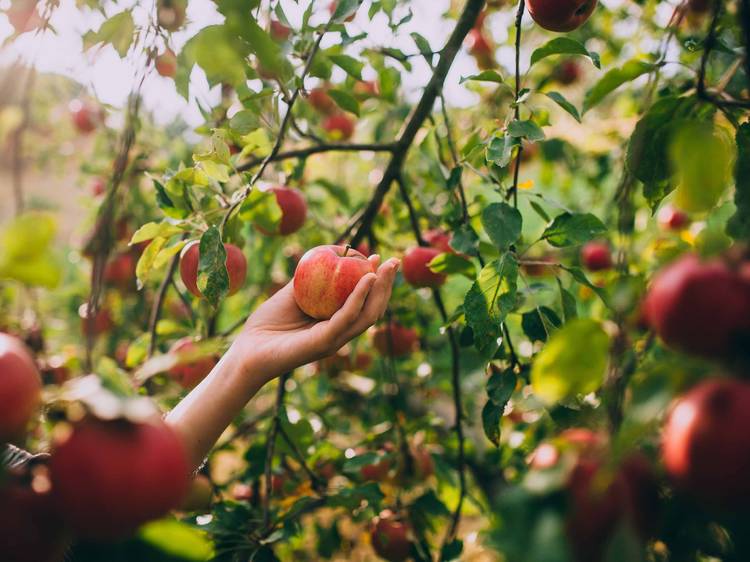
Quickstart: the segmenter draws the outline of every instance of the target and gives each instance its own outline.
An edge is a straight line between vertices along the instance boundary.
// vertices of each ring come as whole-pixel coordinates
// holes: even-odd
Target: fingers
[[[333,338],[337,339],[342,335],[347,332],[350,326],[354,324],[360,315],[368,295],[372,288],[378,280],[378,276],[373,273],[368,273],[360,279],[352,293],[349,296],[341,309],[339,309],[329,321],[326,327],[328,332]]]
[[[381,258],[378,254],[374,254],[368,257],[368,261],[370,261],[373,266],[373,269],[376,270],[379,268]]]
[[[359,335],[376,322],[384,315],[391,295],[393,285],[400,263],[398,259],[390,259],[378,269],[377,280],[367,296],[365,303],[350,329],[346,332],[346,339],[350,339]]]

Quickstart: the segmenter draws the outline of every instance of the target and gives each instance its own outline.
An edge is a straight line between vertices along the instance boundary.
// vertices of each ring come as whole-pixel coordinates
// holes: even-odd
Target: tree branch
[[[272,492],[272,465],[274,456],[276,439],[280,428],[280,412],[284,402],[286,382],[291,377],[291,373],[285,373],[280,378],[278,382],[277,392],[274,411],[266,442],[266,454],[264,476],[264,483],[265,493],[263,499],[263,529],[268,528],[270,521],[270,500]]]
[[[157,326],[161,311],[168,289],[178,265],[180,257],[179,252],[172,257],[166,274],[162,281],[158,290],[156,298],[153,304],[149,320],[149,330],[150,336],[148,352],[148,358],[152,357],[156,349],[157,343]]]
[[[522,21],[525,9],[525,0],[519,0],[515,21],[515,28],[516,32],[515,43],[515,82],[514,119],[519,121],[520,115],[520,107],[518,102],[520,91],[520,82],[521,78],[520,71],[520,54],[522,30]],[[508,192],[507,197],[512,196],[514,207],[518,207],[518,185],[523,148],[522,142],[518,147],[513,174],[513,182],[512,186]]]
[[[283,152],[279,152],[271,157],[270,162],[274,162],[297,158],[304,158],[316,154],[336,151],[341,152],[358,152],[362,151],[385,152],[393,152],[396,147],[395,143],[380,144],[374,143],[361,143],[357,144],[353,143],[326,143]],[[237,167],[237,171],[246,171],[255,167],[263,163],[266,158],[255,157]]]

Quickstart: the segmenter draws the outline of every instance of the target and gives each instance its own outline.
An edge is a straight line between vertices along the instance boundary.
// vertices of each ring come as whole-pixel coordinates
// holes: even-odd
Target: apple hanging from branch
[[[198,298],[204,297],[197,285],[198,272],[200,257],[200,242],[196,240],[190,243],[183,248],[179,266],[181,278],[188,291]],[[224,248],[226,252],[226,265],[229,281],[228,297],[234,294],[241,289],[245,282],[247,274],[247,261],[240,248],[232,244],[225,243]]]
[[[550,31],[561,32],[568,32],[577,29],[587,21],[596,7],[598,0],[528,0],[527,4],[530,15],[539,26]]]

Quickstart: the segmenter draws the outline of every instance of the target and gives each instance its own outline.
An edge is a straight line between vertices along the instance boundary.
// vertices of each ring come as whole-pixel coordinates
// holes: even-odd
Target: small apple
[[[177,58],[175,54],[171,49],[167,48],[162,54],[158,55],[155,61],[155,67],[158,73],[163,77],[174,78],[177,68]]]
[[[303,195],[299,190],[283,186],[278,186],[270,189],[275,195],[276,201],[282,212],[282,216],[276,233],[283,236],[292,234],[298,231],[304,225],[307,215],[307,204]],[[260,227],[258,229],[266,234],[274,234]]]
[[[94,539],[115,539],[127,536],[143,523],[163,516],[181,504],[189,488],[189,468],[181,440],[175,431],[158,418],[148,423],[136,423],[121,419],[107,421],[91,418],[76,423],[66,439],[55,445],[49,466],[53,492],[59,509],[65,514],[66,520],[79,536]]]
[[[353,86],[352,90],[355,96],[361,99],[366,99],[379,96],[380,94],[379,84],[375,81],[369,80],[364,80],[360,81],[356,81]]]
[[[336,109],[336,105],[333,99],[329,96],[327,87],[316,87],[309,91],[307,98],[308,103],[316,110],[321,113],[327,115],[333,113]]]
[[[742,380],[728,379],[710,379],[699,384],[677,400],[667,419],[662,435],[662,457],[666,471],[678,487],[709,506],[732,511],[745,509],[750,501],[750,480],[747,476],[750,472],[750,432],[746,431],[750,424],[750,383]]]
[[[177,31],[184,25],[186,16],[187,0],[157,0],[157,21],[159,26],[171,32]]]
[[[546,30],[558,32],[567,32],[575,30],[586,22],[594,10],[597,4],[597,0],[528,0],[527,4],[529,13],[536,23]]]
[[[110,285],[118,287],[122,289],[127,289],[135,286],[137,259],[136,255],[131,251],[127,251],[113,256],[106,264],[103,274],[104,282]]]
[[[254,492],[252,486],[245,483],[235,483],[232,487],[230,493],[233,499],[237,501],[251,502],[254,497]]]
[[[270,34],[273,40],[279,42],[283,42],[288,39],[292,32],[291,28],[277,20],[271,19],[269,27],[270,29]]]
[[[339,350],[336,354],[321,359],[318,363],[319,369],[334,374],[344,371],[365,371],[372,365],[372,357],[369,353],[359,352],[353,355],[348,345]]]
[[[37,9],[38,0],[13,0],[11,5],[5,13],[10,23],[13,27],[17,34],[30,31],[36,29],[41,25],[43,21]]]
[[[69,104],[69,109],[74,126],[81,133],[88,134],[94,131],[102,122],[102,115],[100,111],[89,104],[78,99],[74,99]]]
[[[98,197],[105,194],[107,186],[105,179],[101,177],[97,177],[92,180],[90,188],[91,192],[94,197]]]
[[[354,130],[354,122],[350,117],[343,113],[336,113],[326,118],[323,123],[323,128],[330,136],[336,140],[348,140],[353,136]]]
[[[678,209],[671,205],[666,205],[660,209],[657,215],[658,224],[665,230],[674,231],[680,231],[690,225],[690,218],[688,214]]]
[[[198,298],[203,298],[197,283],[198,271],[200,256],[199,240],[190,243],[183,248],[180,263],[180,272],[181,278],[189,292]],[[247,274],[247,261],[241,249],[232,244],[225,243],[226,259],[225,263],[229,279],[228,296],[234,295],[241,289],[245,282]]]
[[[612,267],[613,263],[610,246],[606,242],[598,241],[592,241],[587,243],[582,247],[580,256],[581,261],[585,268],[592,272],[608,270]]]
[[[410,354],[416,349],[418,341],[418,335],[416,331],[410,328],[404,327],[396,322],[391,322],[387,324],[379,326],[373,331],[373,345],[380,354],[384,356],[401,357]]]
[[[373,525],[370,537],[372,546],[378,556],[390,562],[399,562],[406,561],[410,556],[411,552],[410,527],[408,523],[401,521],[392,511],[386,510],[373,520]]]
[[[84,303],[79,307],[78,312],[81,322],[82,331],[84,335],[94,337],[105,333],[111,330],[114,324],[111,314],[107,308],[101,307],[98,309],[95,315],[89,313],[89,308],[88,303]]]
[[[35,414],[41,402],[41,377],[31,353],[21,341],[10,335],[0,332],[0,443],[8,442],[21,437]]]
[[[750,283],[719,258],[703,262],[697,255],[688,254],[662,269],[655,277],[643,302],[643,312],[652,328],[667,345],[687,353],[708,357],[723,357],[732,352],[745,348],[750,334]]]
[[[363,466],[360,470],[360,475],[364,481],[381,482],[386,481],[389,476],[392,466],[391,460],[385,456],[385,451],[380,451],[378,460],[368,465]]]
[[[494,56],[494,48],[481,30],[476,28],[471,30],[467,36],[466,40],[469,52],[475,59],[480,70],[488,70],[497,66]]]
[[[178,360],[177,364],[170,368],[167,374],[184,388],[189,389],[194,387],[207,376],[218,362],[215,356],[196,356],[198,349],[195,341],[190,337],[185,337],[175,342],[170,348],[169,353],[176,356]]]
[[[294,276],[294,297],[301,310],[315,319],[324,320],[332,317],[343,305],[362,277],[375,271],[373,263],[360,253],[347,246],[324,245],[310,249],[303,256],[297,265]]]
[[[434,229],[431,229],[425,232],[422,237],[429,246],[437,249],[444,253],[456,253],[450,245],[453,237],[451,233],[439,228]]]
[[[431,271],[428,265],[435,257],[442,253],[439,249],[419,246],[409,249],[405,254],[402,261],[402,268],[404,279],[410,284],[415,287],[424,287],[437,288],[444,284],[447,278],[445,274],[437,273]]]
[[[554,80],[563,85],[572,85],[580,80],[582,72],[580,66],[574,59],[566,59],[560,63],[553,73]]]

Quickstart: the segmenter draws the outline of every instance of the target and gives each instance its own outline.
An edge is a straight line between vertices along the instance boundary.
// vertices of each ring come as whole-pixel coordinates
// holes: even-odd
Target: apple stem
[[[352,248],[350,244],[347,244],[345,247],[344,252],[342,256],[342,257],[346,257],[350,249]]]

